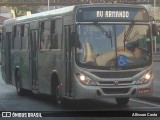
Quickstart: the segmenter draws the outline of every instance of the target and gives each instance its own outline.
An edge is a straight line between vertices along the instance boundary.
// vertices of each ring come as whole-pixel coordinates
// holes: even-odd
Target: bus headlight
[[[148,83],[151,79],[152,74],[153,73],[149,72],[147,73],[139,79],[136,83],[137,84],[144,84]]]
[[[76,73],[76,76],[80,82],[81,83],[84,85],[95,85],[95,82],[87,76],[81,73]]]

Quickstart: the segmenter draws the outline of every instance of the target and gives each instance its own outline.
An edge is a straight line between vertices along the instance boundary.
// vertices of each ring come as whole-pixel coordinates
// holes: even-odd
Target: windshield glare
[[[149,64],[151,60],[151,42],[149,37],[148,39],[146,34],[149,27],[148,25],[137,25],[133,24],[123,25],[102,25],[98,24],[96,25],[78,25],[77,28],[78,35],[76,47],[76,58],[78,62],[78,63],[94,67],[117,68],[127,68],[139,66],[144,66]]]

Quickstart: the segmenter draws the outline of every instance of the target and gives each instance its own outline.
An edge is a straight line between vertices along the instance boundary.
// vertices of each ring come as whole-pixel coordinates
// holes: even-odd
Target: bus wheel
[[[118,105],[123,106],[127,105],[129,101],[129,100],[128,96],[127,98],[115,98]]]
[[[20,72],[18,71],[16,75],[16,86],[17,94],[20,96],[24,95],[24,91],[21,86],[20,76]]]

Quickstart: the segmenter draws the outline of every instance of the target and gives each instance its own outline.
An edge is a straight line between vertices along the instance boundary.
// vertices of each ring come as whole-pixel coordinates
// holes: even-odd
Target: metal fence
[[[36,5],[47,5],[49,1],[50,5],[55,5],[53,6],[59,5],[63,6],[64,4],[65,6],[68,5],[78,4],[91,3],[114,3],[114,2],[118,3],[122,3],[137,4],[153,4],[153,0],[0,0],[0,6],[11,6],[12,4],[12,6],[16,5],[14,6],[19,5],[33,5],[31,6]]]

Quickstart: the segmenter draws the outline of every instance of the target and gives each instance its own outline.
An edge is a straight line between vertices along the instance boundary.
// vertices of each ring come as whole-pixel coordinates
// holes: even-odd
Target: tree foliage
[[[27,11],[31,11],[31,13],[36,13],[39,8],[38,6],[29,6],[25,5],[21,6],[9,6],[8,4],[7,8],[8,7],[15,12],[15,17],[17,17],[22,16],[27,14]],[[26,0],[1,0],[0,2],[4,2],[2,1],[7,2],[26,2]]]
[[[27,11],[31,11],[31,13],[36,13],[39,7],[28,6],[24,5],[25,6],[7,6],[10,7],[13,11],[14,9],[15,15],[16,17],[23,16],[27,14]]]

